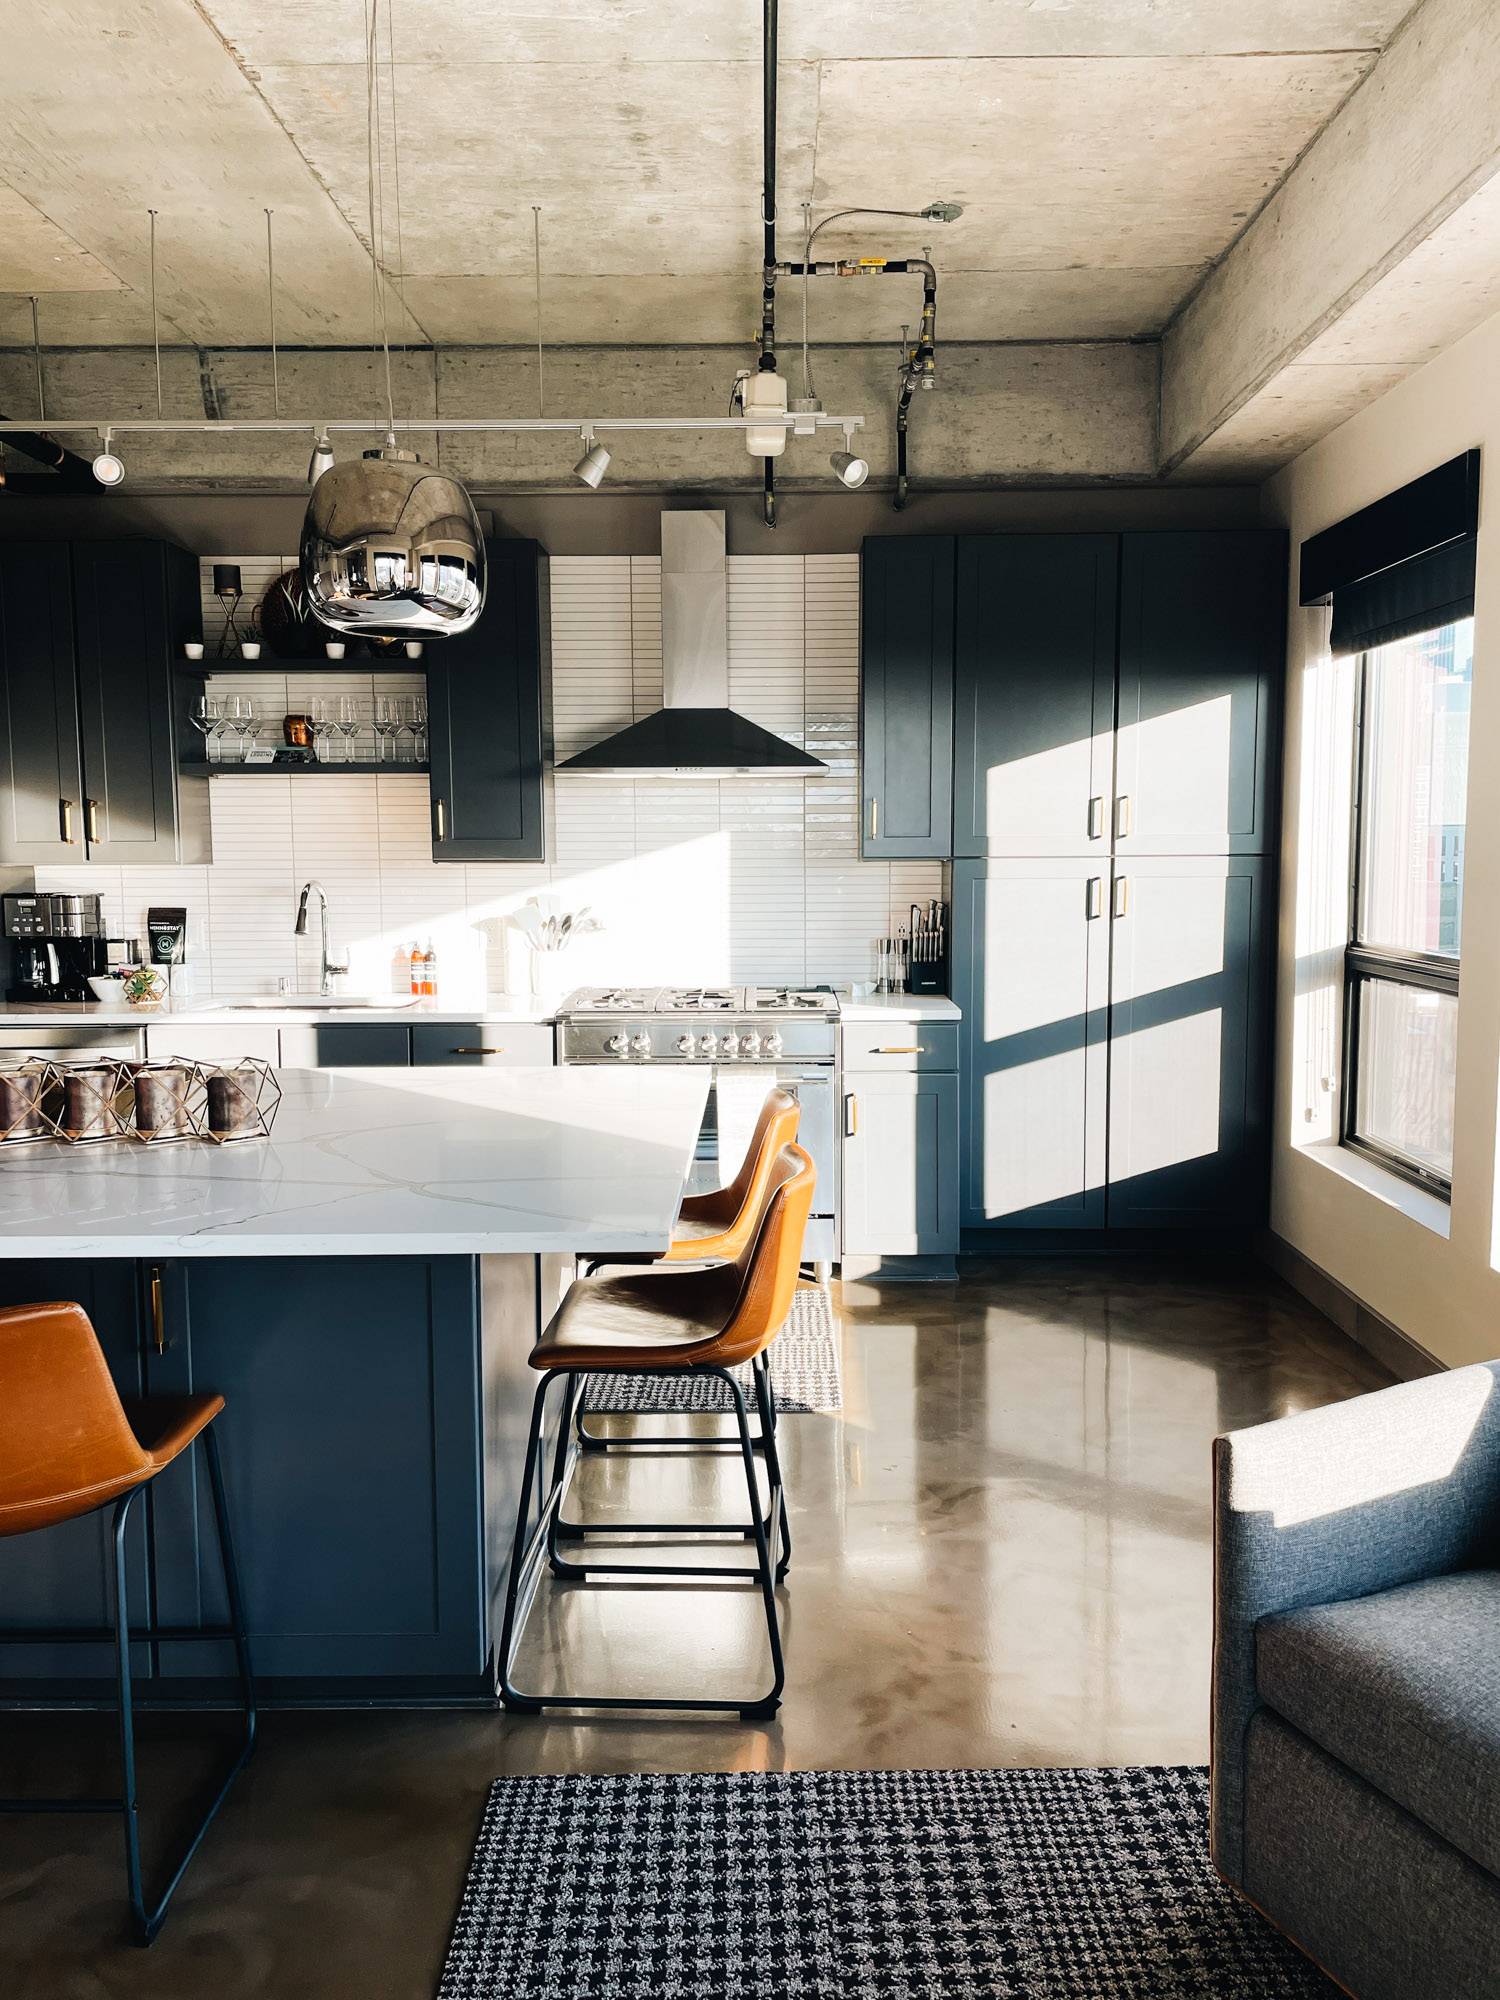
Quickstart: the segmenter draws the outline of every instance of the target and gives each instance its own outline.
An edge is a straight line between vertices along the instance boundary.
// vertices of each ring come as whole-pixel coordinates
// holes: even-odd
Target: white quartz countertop
[[[149,1009],[94,1003],[0,1003],[0,1025],[90,1025],[139,1027],[171,1021],[205,1026],[261,1022],[271,1025],[338,1023],[390,1023],[411,1022],[508,1024],[553,1022],[557,1005],[523,996],[493,995],[465,1007],[434,1000],[321,1008],[271,1005],[262,999],[252,1006],[237,1005],[233,997],[209,998]]]
[[[709,1081],[702,1069],[584,1068],[278,1070],[283,1098],[269,1138],[218,1146],[198,1140],[150,1147],[127,1141],[73,1147],[50,1141],[0,1147],[0,1257],[127,1257],[661,1252],[667,1247],[700,1130]]]
[[[961,1010],[955,1001],[945,995],[874,995],[861,999],[839,997],[840,1018],[845,1022],[902,1020],[919,1021],[961,1020]]]

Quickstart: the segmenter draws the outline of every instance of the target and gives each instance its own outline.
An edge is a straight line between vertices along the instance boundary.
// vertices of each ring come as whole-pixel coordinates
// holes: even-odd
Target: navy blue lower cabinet
[[[0,1538],[0,1626],[101,1626],[109,1623],[111,1599],[109,1575],[113,1560],[110,1509],[22,1536]],[[141,1394],[143,1301],[140,1269],[131,1259],[102,1260],[0,1260],[0,1305],[21,1305],[64,1300],[82,1305],[95,1327],[117,1388],[125,1396]],[[0,1648],[0,1684],[44,1680],[63,1692],[67,1684],[113,1675],[113,1650],[111,1646],[26,1644]],[[128,1552],[133,1618],[144,1622],[147,1584],[145,1510],[137,1503]],[[136,1649],[134,1665],[142,1675],[149,1670],[146,1647]]]
[[[218,1422],[229,1504],[242,1570],[255,1669],[270,1682],[475,1683],[487,1672],[489,1637],[483,1518],[481,1370],[477,1263],[473,1258],[369,1257],[181,1260],[164,1265],[164,1347],[147,1346],[147,1382],[152,1393],[218,1390],[227,1400]],[[205,1472],[197,1455],[162,1475],[154,1524],[158,1609],[167,1623],[215,1622],[223,1616],[222,1583]],[[228,1648],[163,1645],[160,1671],[168,1677],[229,1673]],[[512,1328],[521,1365],[530,1342],[530,1321]]]
[[[960,1199],[963,1231],[1091,1229],[1105,1224],[1106,1131],[1108,1107],[1109,867],[1107,857],[1063,857],[959,862],[953,868],[954,993],[963,1013]]]
[[[280,1032],[280,1061],[284,1066],[313,1068],[330,1067],[409,1066],[411,1059],[411,1029],[400,1023],[319,1022],[312,1024],[284,1026]]]

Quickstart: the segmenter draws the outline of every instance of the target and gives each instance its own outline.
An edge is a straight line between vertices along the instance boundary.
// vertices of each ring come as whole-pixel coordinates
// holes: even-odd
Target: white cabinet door
[[[146,1031],[148,1060],[189,1060],[212,1064],[232,1063],[246,1057],[262,1059],[274,1065],[280,1060],[278,1027],[262,1023],[212,1025],[174,1024],[169,1020],[152,1021]]]
[[[844,1077],[843,1201],[842,1246],[846,1253],[890,1256],[953,1255],[958,1249],[957,1166],[957,1077],[953,1073],[847,1072]]]
[[[1095,1228],[1104,1222],[1106,1158],[1109,882],[1106,862],[1089,857],[956,863],[954,869],[956,995],[963,1009],[965,1109],[961,1127],[963,1227]]]

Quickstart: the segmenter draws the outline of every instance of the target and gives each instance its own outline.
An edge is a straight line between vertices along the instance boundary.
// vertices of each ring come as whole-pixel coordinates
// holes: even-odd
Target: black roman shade
[[[1304,605],[1333,600],[1333,652],[1358,653],[1474,615],[1474,535],[1479,523],[1479,452],[1468,450],[1302,543],[1299,597]]]

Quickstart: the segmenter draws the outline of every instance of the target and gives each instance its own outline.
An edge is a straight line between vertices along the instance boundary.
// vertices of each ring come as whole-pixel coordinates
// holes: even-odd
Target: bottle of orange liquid
[[[410,946],[402,948],[402,955],[407,965],[409,989],[412,996],[419,996],[421,992],[421,980],[423,964],[420,948],[415,941]]]
[[[437,959],[430,938],[420,955],[421,959],[421,980],[419,990],[423,997],[436,997]]]

